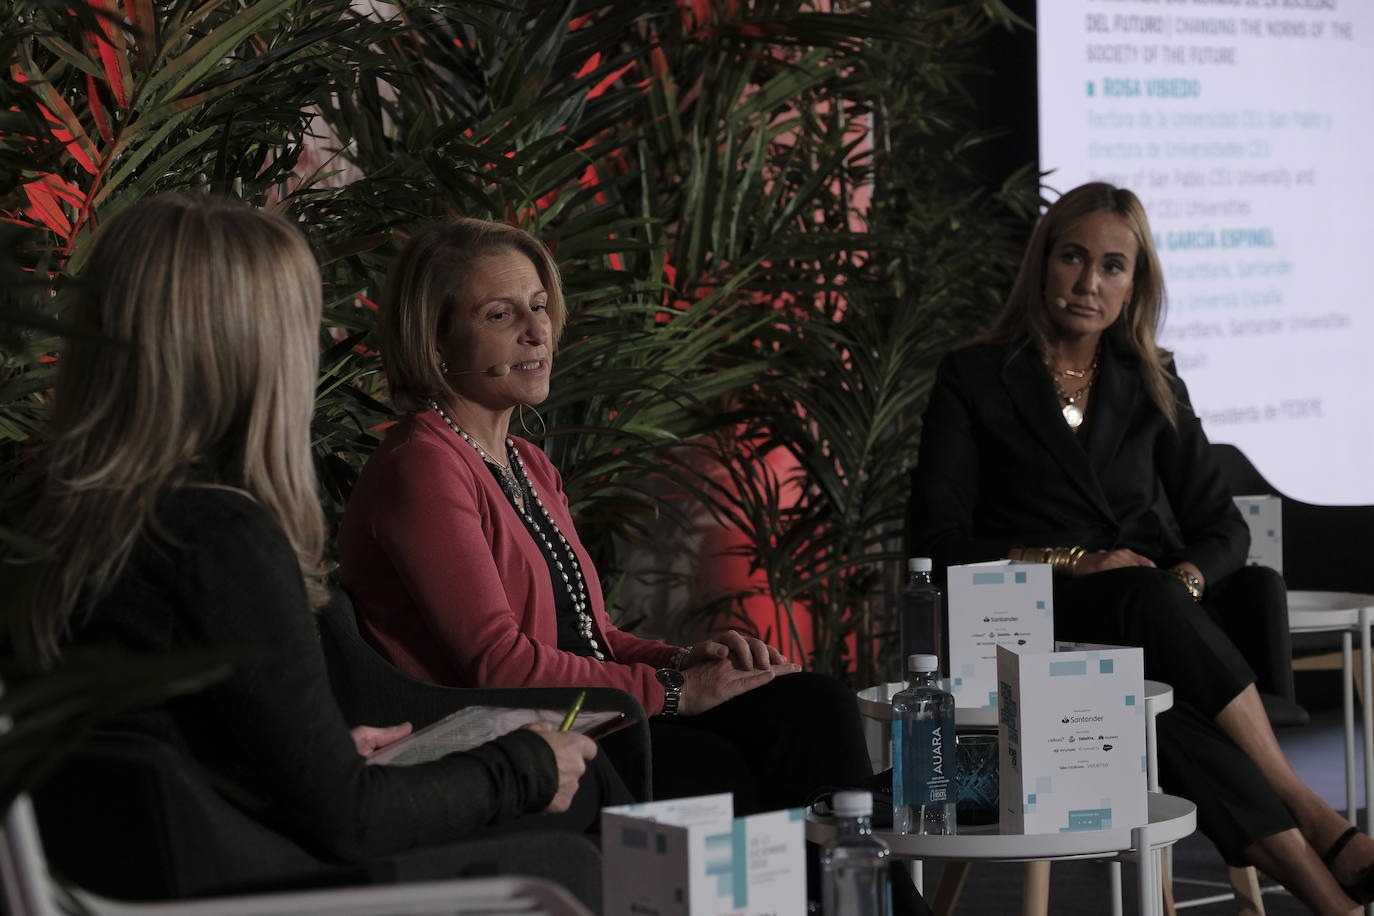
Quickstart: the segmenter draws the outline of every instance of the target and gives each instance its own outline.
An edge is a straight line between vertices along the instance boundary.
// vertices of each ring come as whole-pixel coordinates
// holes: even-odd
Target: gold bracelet
[[[1050,565],[1054,573],[1066,573],[1071,572],[1086,553],[1085,549],[1080,546],[1073,547],[1033,548],[1039,555],[1038,561],[1032,560],[1023,548],[1023,560],[1042,563]]]

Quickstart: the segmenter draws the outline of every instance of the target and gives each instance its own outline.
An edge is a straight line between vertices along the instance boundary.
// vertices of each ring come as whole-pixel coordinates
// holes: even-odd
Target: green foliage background
[[[229,194],[288,212],[307,231],[323,265],[327,299],[314,445],[327,510],[334,519],[389,415],[374,335],[376,301],[390,259],[410,228],[455,213],[517,222],[551,244],[563,270],[572,318],[558,359],[542,444],[563,472],[581,530],[613,595],[631,547],[663,516],[705,510],[741,529],[776,612],[778,638],[811,630],[814,668],[868,680],[892,659],[890,610],[907,479],[919,436],[919,416],[938,354],[984,325],[1007,286],[1037,194],[1029,172],[989,189],[967,162],[983,138],[967,88],[989,29],[1022,27],[1001,2],[737,0],[395,2],[364,16],[344,0],[109,0],[102,3],[19,1],[0,13],[0,212],[0,451],[10,475],[22,469],[26,443],[40,435],[54,363],[66,327],[57,291],[80,269],[84,240],[112,215],[147,195],[173,189]],[[780,448],[794,467],[779,474],[762,460]]]

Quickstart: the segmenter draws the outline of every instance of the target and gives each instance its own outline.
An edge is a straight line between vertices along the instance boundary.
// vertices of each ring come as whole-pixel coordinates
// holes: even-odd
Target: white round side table
[[[1364,693],[1363,712],[1363,760],[1366,806],[1365,831],[1374,831],[1374,754],[1374,687],[1371,683],[1371,627],[1374,623],[1374,595],[1355,593],[1312,591],[1288,591],[1289,628],[1292,633],[1340,632],[1342,637],[1343,683],[1342,691],[1344,720],[1347,816],[1354,823],[1357,814],[1353,678],[1353,638],[1358,633],[1360,639],[1362,688]]]
[[[956,836],[915,836],[875,830],[875,834],[885,841],[895,856],[912,859],[959,862],[986,861],[1020,862],[1083,859],[1133,860],[1137,862],[1139,913],[1154,916],[1162,911],[1162,878],[1157,854],[1196,830],[1196,808],[1190,801],[1164,794],[1148,794],[1148,824],[1133,828],[1122,827],[1099,831],[1079,831],[1051,834],[1003,833],[997,825],[961,828]],[[807,839],[822,844],[834,839],[834,824],[808,814],[806,829]],[[1120,913],[1119,895],[1112,910]]]

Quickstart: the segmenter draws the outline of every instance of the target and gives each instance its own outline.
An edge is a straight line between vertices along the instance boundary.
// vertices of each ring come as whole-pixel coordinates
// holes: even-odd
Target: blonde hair
[[[524,230],[505,224],[469,218],[458,218],[422,229],[406,243],[392,267],[381,312],[382,356],[392,403],[401,412],[421,409],[430,398],[446,399],[454,394],[442,370],[438,342],[446,334],[464,276],[478,257],[510,251],[522,253],[531,260],[547,293],[547,311],[551,325],[551,352],[555,350],[566,321],[566,308],[558,268],[546,246]]]
[[[192,483],[234,488],[256,500],[287,534],[316,607],[326,598],[320,561],[324,534],[309,441],[318,358],[321,287],[319,271],[303,235],[284,219],[226,199],[164,194],[134,205],[104,226],[77,283],[77,323],[95,334],[72,337],[60,359],[54,407],[40,456],[41,479],[35,502],[20,527],[43,550],[37,558],[6,557],[22,586],[6,624],[20,654],[43,665],[52,661],[75,613],[86,612],[111,589],[139,541],[158,527],[153,509],[162,490]]]
[[[1156,345],[1156,335],[1164,317],[1165,298],[1163,274],[1144,207],[1133,192],[1104,183],[1087,183],[1066,193],[1047,209],[1035,226],[1008,299],[993,326],[982,339],[1002,343],[1032,343],[1042,355],[1049,352],[1052,321],[1044,293],[1047,262],[1056,239],[1090,213],[1105,211],[1116,214],[1125,222],[1139,243],[1132,283],[1132,297],[1107,333],[1138,358],[1142,380],[1148,393],[1172,425],[1176,425],[1177,407],[1170,383],[1171,375],[1165,365],[1171,354]]]

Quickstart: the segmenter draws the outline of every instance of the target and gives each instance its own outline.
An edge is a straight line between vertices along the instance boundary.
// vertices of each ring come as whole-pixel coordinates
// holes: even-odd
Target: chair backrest
[[[1310,504],[1292,498],[1278,491],[1240,450],[1229,444],[1213,444],[1212,449],[1233,495],[1277,495],[1281,498],[1284,559],[1284,579],[1289,589],[1374,593],[1374,564],[1367,563],[1367,545],[1374,541],[1374,506],[1331,506]]]
[[[193,911],[209,916],[252,914],[334,914],[345,911],[361,916],[411,912],[447,912],[456,916],[514,912],[555,916],[590,916],[590,911],[564,888],[547,879],[516,876],[413,883],[388,887],[355,887],[253,896],[236,895],[216,900],[126,906],[69,884],[66,889],[79,911],[93,913],[182,913]],[[7,916],[62,916],[71,910],[56,903],[58,897],[48,869],[38,825],[28,795],[21,795],[12,803],[0,825],[0,911]],[[536,832],[523,836],[496,837],[487,841],[498,861],[504,855],[551,856],[555,862],[569,861],[572,878],[585,872],[593,877],[580,891],[599,899],[599,857],[594,846],[581,837]],[[128,848],[104,849],[105,857],[118,860],[127,857]],[[454,867],[483,868],[483,860],[460,861]],[[400,872],[391,878],[405,880]]]
[[[54,906],[48,885],[48,870],[38,829],[28,795],[21,795],[9,806],[0,829],[0,899],[4,902],[3,912],[10,916],[58,916],[59,910]]]
[[[214,788],[209,777],[179,749],[150,735],[124,731],[96,733],[49,775],[33,794],[47,858],[64,877],[93,893],[119,898],[149,900],[307,886],[365,879],[365,869],[325,862],[291,838],[235,806]]]

